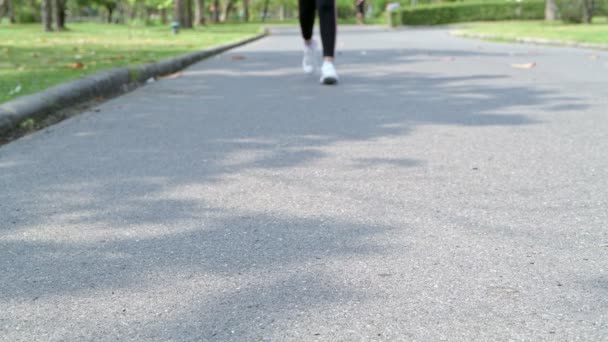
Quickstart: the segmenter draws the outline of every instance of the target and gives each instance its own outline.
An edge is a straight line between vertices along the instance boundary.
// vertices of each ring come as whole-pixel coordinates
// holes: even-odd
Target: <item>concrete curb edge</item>
[[[112,97],[128,91],[145,84],[149,79],[174,73],[202,60],[260,39],[268,35],[270,31],[266,30],[262,33],[236,42],[167,59],[159,62],[132,67],[124,67],[107,70],[73,81],[55,86],[37,93],[20,97],[10,101],[0,104],[0,136],[10,132],[18,127],[23,122],[29,119],[42,120],[63,109],[86,103],[100,97]]]

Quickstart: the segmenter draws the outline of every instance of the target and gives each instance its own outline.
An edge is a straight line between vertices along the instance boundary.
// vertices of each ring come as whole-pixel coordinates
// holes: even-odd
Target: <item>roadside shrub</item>
[[[355,1],[353,0],[337,0],[336,3],[337,14],[338,18],[344,19],[345,18],[352,18],[355,14]]]
[[[544,0],[522,0],[521,2],[509,1],[460,2],[434,5],[424,5],[402,9],[391,13],[391,25],[435,25],[461,22],[480,21],[511,20],[525,20],[544,19],[545,4]]]
[[[577,23],[588,22],[592,16],[593,5],[591,0],[562,0],[558,2],[558,8],[560,15],[561,19],[565,22],[570,23]]]

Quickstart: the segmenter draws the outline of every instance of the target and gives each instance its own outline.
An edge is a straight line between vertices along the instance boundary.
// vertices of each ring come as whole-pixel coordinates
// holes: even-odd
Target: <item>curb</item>
[[[563,47],[568,47],[603,50],[608,50],[608,44],[602,44],[586,43],[546,39],[521,37],[521,38],[487,34],[476,34],[457,31],[450,31],[450,35],[458,37],[479,39],[486,40],[502,40],[507,42],[511,42],[527,44],[552,46]]]
[[[0,104],[0,136],[5,134],[17,128],[23,122],[29,119],[42,120],[63,109],[85,103],[100,97],[112,97],[134,89],[146,83],[149,79],[174,73],[202,60],[260,39],[268,35],[269,31],[265,30],[262,34],[233,43],[228,44],[167,59],[159,62],[132,67],[124,67],[107,70],[73,81],[55,86],[37,93],[20,97],[16,99]]]

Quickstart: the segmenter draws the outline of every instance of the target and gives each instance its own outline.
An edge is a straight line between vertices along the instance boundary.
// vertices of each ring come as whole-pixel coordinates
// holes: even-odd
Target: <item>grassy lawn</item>
[[[134,27],[88,23],[71,23],[67,32],[55,33],[42,33],[40,25],[0,25],[0,103],[19,96],[34,93],[55,85],[106,69],[120,66],[137,65],[161,60],[165,58],[238,40],[259,33],[261,28],[260,24],[215,25],[199,29],[182,31],[179,35],[173,35],[168,27]]]
[[[485,34],[494,36],[498,39],[503,40],[507,40],[515,38],[537,38],[566,41],[602,44],[608,44],[608,18],[603,17],[601,18],[595,18],[592,25],[585,25],[565,24],[561,22],[527,21],[499,22],[485,22],[468,24],[460,26],[459,30],[466,34]]]

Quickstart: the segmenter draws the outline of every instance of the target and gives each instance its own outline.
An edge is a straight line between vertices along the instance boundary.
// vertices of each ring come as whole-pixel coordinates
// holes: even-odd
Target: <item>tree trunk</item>
[[[204,0],[194,0],[195,2],[195,23],[198,27],[199,26],[205,25],[205,5]]]
[[[186,4],[185,13],[185,17],[186,21],[185,23],[185,27],[189,28],[193,28],[193,6],[192,0],[185,0],[185,6]]]
[[[174,11],[175,9],[174,17],[175,21],[179,23],[181,27],[183,24],[184,10],[184,6],[183,2],[186,0],[175,0],[175,6]]]
[[[41,7],[43,28],[45,32],[49,32],[53,31],[52,24],[53,15],[52,14],[52,0],[42,0]]]
[[[114,8],[113,6],[108,4],[107,6],[106,4],[106,9],[108,13],[107,19],[107,23],[110,24],[112,23],[112,19]]]
[[[8,12],[9,22],[12,24],[16,23],[16,20],[14,10],[14,5],[12,0],[5,0],[5,7]]]
[[[135,5],[131,6],[129,6],[129,19],[132,21],[136,19],[137,17],[138,11],[138,7]]]
[[[65,30],[65,23],[66,15],[65,0],[55,0],[54,5],[55,15],[54,20],[55,18],[55,25],[57,30],[60,31]]]
[[[250,21],[249,20],[249,0],[243,0],[243,20],[246,22]]]
[[[113,20],[114,23],[118,23],[125,24],[128,13],[128,8],[124,1],[119,1],[121,2],[117,2],[117,4],[113,11],[115,12],[113,15],[114,19]]]
[[[175,0],[175,18],[182,28],[192,28],[192,21],[191,17],[192,13],[191,6],[191,2],[188,0]]]
[[[556,0],[546,0],[545,13],[545,20],[550,21],[555,21],[557,18],[556,12],[557,8],[555,1]]]
[[[226,0],[223,7],[221,16],[220,20],[221,22],[225,22],[228,18],[233,5],[233,1],[231,0]]]
[[[590,24],[592,20],[593,12],[592,0],[583,0],[583,22],[587,24]]]
[[[168,22],[167,14],[167,10],[165,8],[161,8],[160,11],[161,24],[166,25]]]
[[[219,23],[220,15],[220,0],[214,0],[213,19],[214,23]]]
[[[262,22],[265,22],[267,16],[269,3],[269,0],[265,0],[265,3],[262,16]]]
[[[6,1],[4,0],[0,0],[0,25],[2,21],[5,13],[6,11],[6,6],[7,8]]]
[[[151,22],[152,13],[152,9],[150,7],[146,6],[144,6],[143,12],[144,16],[143,20],[144,20],[145,25],[149,25]]]

